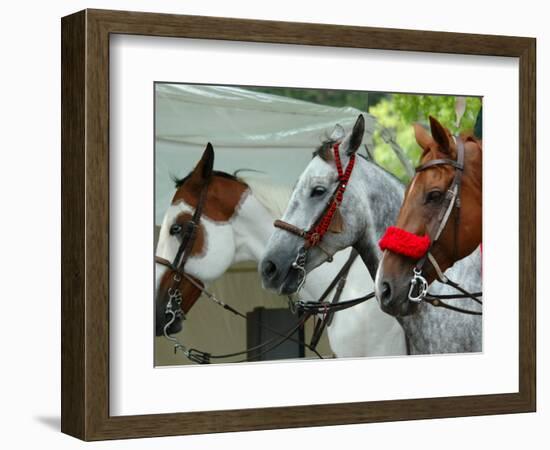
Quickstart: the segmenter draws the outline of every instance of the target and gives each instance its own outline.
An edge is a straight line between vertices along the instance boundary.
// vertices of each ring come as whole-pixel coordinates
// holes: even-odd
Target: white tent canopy
[[[215,169],[230,172],[240,168],[256,169],[264,172],[275,183],[292,186],[311,158],[311,153],[331,132],[337,123],[349,130],[361,112],[366,118],[365,143],[372,149],[372,135],[375,128],[375,118],[352,107],[336,108],[278,96],[232,87],[157,83],[155,93],[155,190],[155,223],[159,225],[174,193],[174,185],[170,175],[181,177],[187,174],[198,161],[207,142],[211,142],[215,151]]]

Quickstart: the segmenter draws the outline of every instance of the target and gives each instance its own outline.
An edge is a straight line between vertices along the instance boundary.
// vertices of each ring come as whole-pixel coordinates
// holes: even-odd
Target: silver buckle
[[[306,257],[306,251],[302,246],[298,252],[296,258],[292,264],[292,268],[301,271],[302,275],[299,285],[296,292],[298,293],[302,288],[306,280],[307,273],[305,269]]]
[[[413,269],[414,275],[410,284],[410,289],[408,295],[408,299],[413,302],[418,303],[422,302],[427,293],[428,289],[428,284],[425,278],[421,274],[421,270]],[[418,289],[418,294],[414,295],[415,288]]]

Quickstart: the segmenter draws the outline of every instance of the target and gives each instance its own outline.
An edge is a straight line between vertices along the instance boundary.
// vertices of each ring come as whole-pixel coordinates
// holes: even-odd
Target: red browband
[[[339,185],[333,197],[333,200],[323,216],[316,226],[306,234],[305,238],[309,247],[313,247],[319,243],[324,235],[328,230],[336,210],[340,205],[354,166],[355,160],[355,153],[352,153],[349,158],[349,161],[344,172],[342,165],[339,152],[339,143],[335,143],[333,147],[333,152],[339,180]]]
[[[419,259],[425,255],[428,251],[430,246],[430,239],[428,235],[423,236],[419,236],[397,227],[390,226],[379,242],[379,247],[383,250],[388,250],[394,253],[406,256],[415,259]]]

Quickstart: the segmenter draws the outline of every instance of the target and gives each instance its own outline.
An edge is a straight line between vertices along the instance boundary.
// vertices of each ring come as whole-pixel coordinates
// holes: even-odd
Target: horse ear
[[[430,125],[431,131],[432,136],[434,140],[439,146],[441,151],[445,153],[449,153],[450,149],[450,142],[449,135],[446,129],[441,125],[439,121],[432,116],[429,116]]]
[[[425,151],[429,150],[430,145],[434,142],[432,137],[424,127],[420,123],[415,123],[413,126],[416,140],[419,146]]]
[[[207,179],[211,174],[213,170],[214,158],[214,151],[211,143],[209,142],[206,147],[200,160],[195,167],[193,171],[192,177],[193,181],[201,181]]]
[[[362,114],[360,114],[357,119],[354,126],[350,137],[347,152],[348,156],[349,155],[356,152],[361,144],[363,137],[365,129],[365,120]]]

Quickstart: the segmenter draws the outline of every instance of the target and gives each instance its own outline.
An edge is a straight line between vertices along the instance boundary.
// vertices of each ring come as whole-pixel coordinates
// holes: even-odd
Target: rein
[[[255,346],[236,352],[216,355],[194,348],[189,348],[176,338],[168,333],[168,329],[177,318],[183,316],[180,307],[181,302],[175,302],[176,309],[169,298],[165,313],[171,316],[169,321],[164,325],[164,337],[174,343],[174,352],[180,351],[191,361],[200,364],[210,364],[212,359],[225,359],[261,350],[254,358],[256,359],[278,347],[288,340],[301,344],[314,353],[320,359],[324,359],[316,349],[321,336],[325,328],[329,325],[333,315],[337,312],[347,309],[374,298],[374,293],[370,293],[365,296],[339,302],[342,291],[345,285],[347,273],[358,255],[354,250],[348,260],[321,296],[318,301],[298,301],[294,303],[296,309],[301,316],[300,321],[286,332],[283,333],[264,324],[260,326],[270,331],[278,336]],[[205,288],[198,280],[186,273],[180,275],[198,289],[210,300],[220,307],[246,320],[246,315],[235,308],[219,299]],[[321,319],[316,322],[310,344],[306,344],[303,340],[292,337],[294,333],[304,325],[311,316],[322,315]],[[171,262],[156,256],[156,262],[172,268]],[[336,292],[331,302],[324,301],[336,286]],[[234,362],[244,362],[250,360],[244,359]]]
[[[431,237],[429,233],[425,236],[418,236],[405,230],[395,227],[389,227],[379,243],[380,248],[418,260],[414,267],[408,297],[411,302],[419,303],[425,300],[434,306],[445,308],[468,314],[482,315],[481,312],[467,310],[446,304],[440,300],[446,298],[450,299],[469,298],[482,305],[480,298],[483,292],[471,293],[464,289],[457,283],[449,279],[443,272],[430,251],[437,242],[448,223],[451,215],[454,210],[454,252],[456,260],[458,252],[458,240],[461,202],[460,198],[464,168],[464,141],[458,136],[456,140],[457,148],[457,161],[449,159],[437,159],[431,160],[417,167],[415,171],[419,173],[433,167],[448,165],[455,169],[455,175],[445,195],[444,202],[439,212],[435,233]],[[463,294],[450,296],[433,295],[428,293],[428,284],[422,273],[424,266],[428,260],[433,267],[440,282],[449,285]]]
[[[216,355],[193,348],[188,348],[176,338],[168,333],[168,329],[177,318],[181,316],[181,312],[171,304],[169,299],[166,309],[166,314],[171,316],[170,320],[164,325],[164,337],[174,343],[174,352],[181,351],[189,359],[194,362],[201,364],[209,364],[212,359],[224,359],[246,354],[253,351],[262,350],[255,358],[257,358],[281,345],[288,340],[302,344],[313,352],[322,360],[322,356],[314,349],[306,343],[291,336],[310,318],[311,314],[307,313],[302,316],[299,323],[286,332],[282,333],[266,325],[261,325],[261,327],[266,329],[277,335],[277,336],[256,346],[250,347],[238,352]],[[197,288],[210,300],[220,307],[246,320],[246,315],[235,308],[219,299],[205,288],[200,282],[185,272],[180,275]],[[156,257],[156,262],[171,268],[170,262],[160,257]],[[235,362],[243,362],[248,360],[243,360]]]
[[[351,267],[359,255],[355,249],[352,249],[349,258],[326,289],[315,303],[321,304],[322,312],[316,315],[314,330],[309,344],[314,348],[317,346],[327,326],[331,326],[335,311],[330,308],[339,303],[342,293],[347,281],[347,276]],[[308,302],[307,306],[301,300],[298,304],[292,303],[293,307],[299,308],[303,311],[306,307],[311,308],[314,302]],[[330,304],[324,301],[333,289],[336,289]]]

